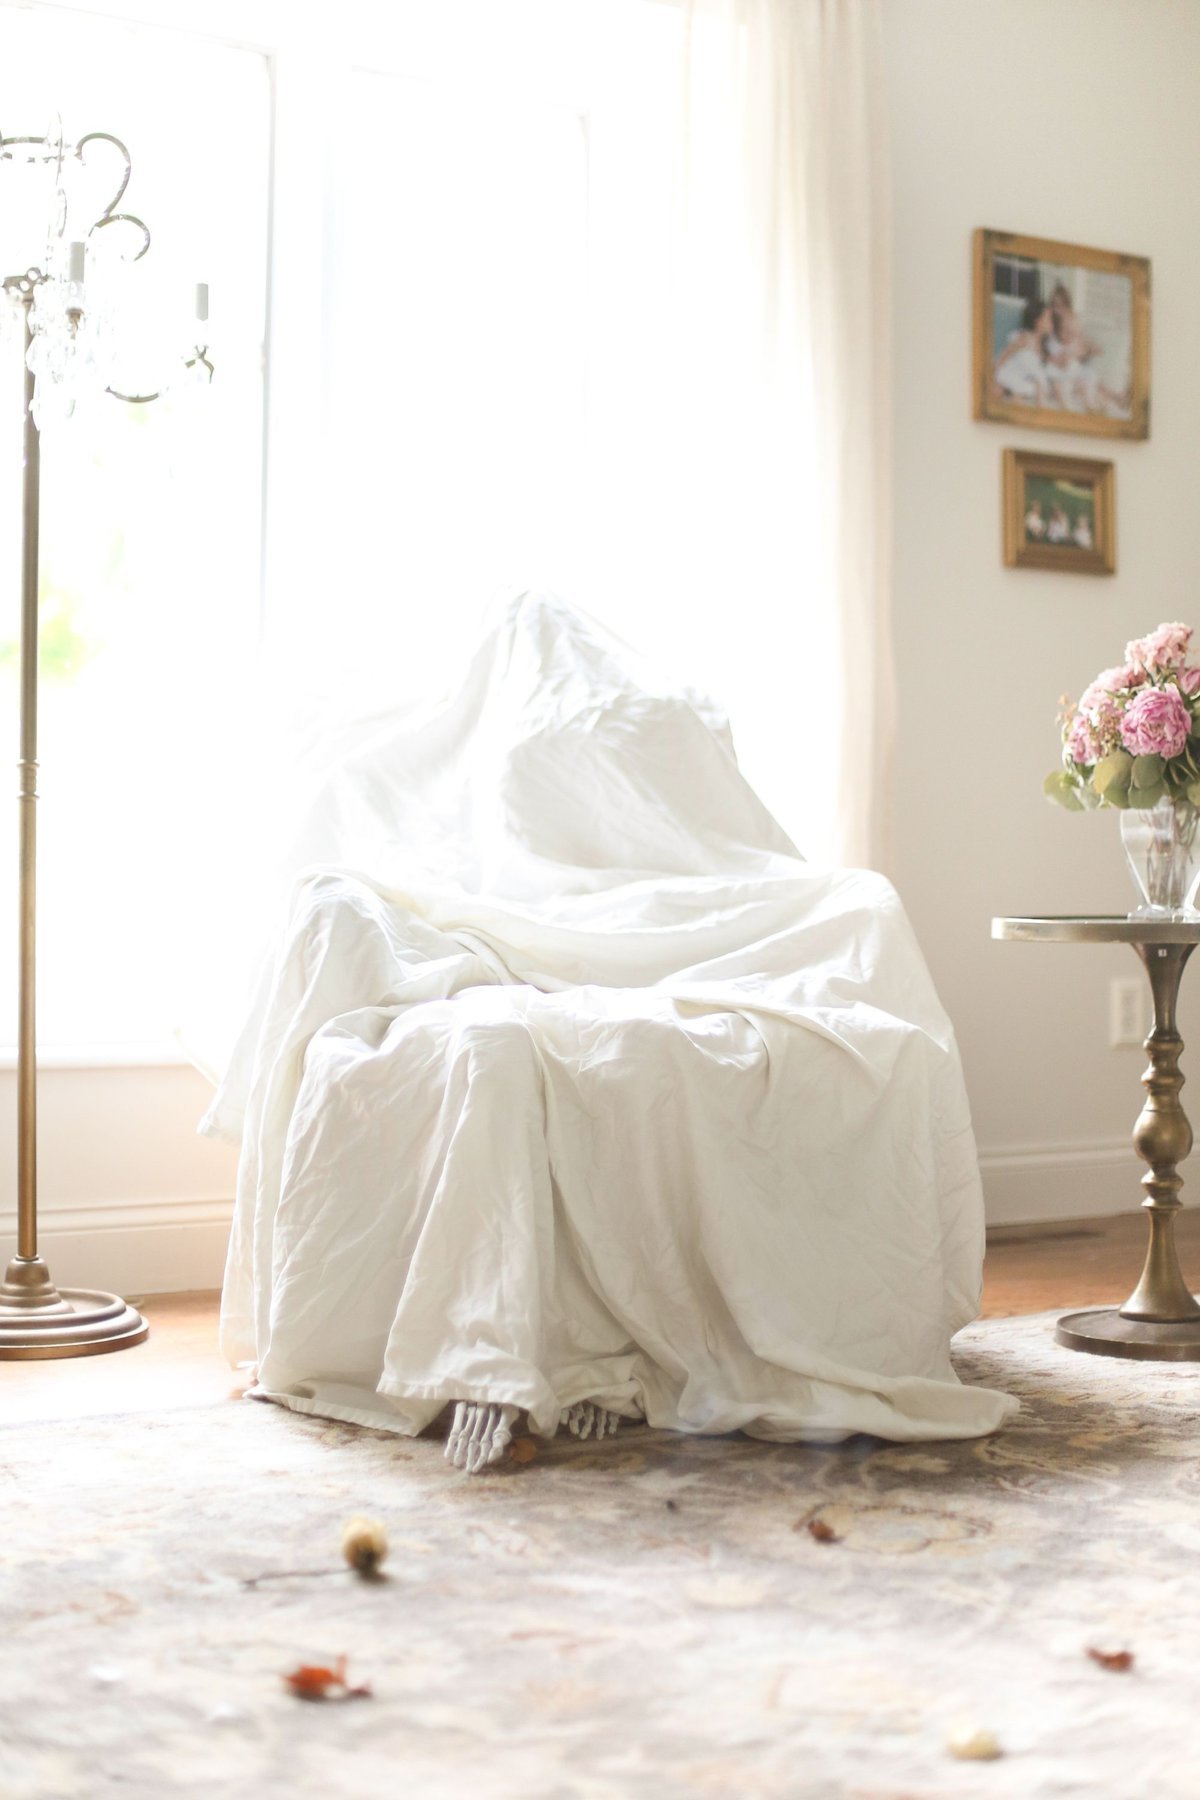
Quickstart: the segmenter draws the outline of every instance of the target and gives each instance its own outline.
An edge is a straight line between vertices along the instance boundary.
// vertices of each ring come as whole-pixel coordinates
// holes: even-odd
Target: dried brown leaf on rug
[[[520,1464],[527,1464],[535,1460],[538,1454],[537,1446],[530,1437],[519,1437],[513,1439],[508,1451],[508,1460]]]
[[[1093,1661],[1103,1668],[1115,1672],[1128,1672],[1134,1665],[1134,1654],[1126,1649],[1114,1651],[1106,1651],[1094,1646],[1087,1646],[1086,1655]]]
[[[295,1696],[308,1700],[327,1700],[337,1689],[339,1700],[371,1696],[371,1688],[365,1684],[350,1686],[346,1679],[346,1656],[339,1656],[333,1668],[316,1665],[301,1665],[282,1676],[285,1684]]]
[[[798,1521],[793,1529],[797,1531],[806,1530],[815,1541],[824,1544],[838,1543],[842,1541],[840,1535],[824,1520],[819,1517],[813,1517],[805,1520]]]

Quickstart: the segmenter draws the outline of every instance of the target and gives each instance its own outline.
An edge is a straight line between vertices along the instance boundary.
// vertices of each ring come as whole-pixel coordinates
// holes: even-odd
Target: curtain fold
[[[889,858],[889,783],[894,704],[889,612],[890,512],[889,219],[878,0],[684,0],[680,308],[691,324],[684,339],[701,387],[711,381],[714,361],[739,366],[745,404],[731,485],[744,494],[750,462],[757,488],[780,512],[766,533],[787,571],[764,571],[782,629],[762,618],[764,655],[781,652],[791,668],[763,667],[764,702],[778,717],[772,734],[778,777],[755,771],[767,744],[750,743],[749,770],[811,855],[886,868]],[[787,630],[789,603],[802,630]]]

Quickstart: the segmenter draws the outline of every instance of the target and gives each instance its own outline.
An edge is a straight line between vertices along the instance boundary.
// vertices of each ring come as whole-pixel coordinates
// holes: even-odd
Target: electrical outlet
[[[1146,990],[1144,981],[1136,978],[1126,979],[1113,979],[1110,984],[1109,1044],[1111,1048],[1140,1047],[1148,1033]]]

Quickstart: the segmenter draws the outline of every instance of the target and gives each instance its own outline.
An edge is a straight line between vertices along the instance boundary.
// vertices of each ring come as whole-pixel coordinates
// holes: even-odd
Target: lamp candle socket
[[[195,289],[195,319],[201,323],[207,323],[209,318],[209,286],[207,282],[197,282]]]
[[[84,289],[86,258],[86,246],[83,241],[73,240],[68,243],[67,264],[67,291],[65,312],[73,333],[77,328],[83,312]]]

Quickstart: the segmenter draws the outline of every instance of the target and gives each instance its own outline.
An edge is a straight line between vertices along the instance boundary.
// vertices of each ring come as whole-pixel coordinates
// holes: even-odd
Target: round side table
[[[1193,1132],[1178,1098],[1184,1079],[1178,1066],[1183,1044],[1176,1026],[1176,1002],[1184,966],[1200,939],[1200,921],[1149,920],[1116,916],[1065,916],[1033,918],[997,918],[992,921],[992,936],[997,939],[1083,943],[1127,943],[1133,947],[1147,969],[1153,1000],[1153,1027],[1145,1045],[1150,1064],[1140,1079],[1148,1094],[1133,1130],[1133,1146],[1150,1168],[1142,1179],[1150,1238],[1143,1272],[1134,1292],[1122,1306],[1075,1313],[1058,1320],[1056,1340],[1069,1348],[1096,1354],[1161,1360],[1200,1361],[1200,1307],[1183,1278],[1173,1232],[1182,1181],[1176,1169],[1192,1149]]]

